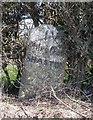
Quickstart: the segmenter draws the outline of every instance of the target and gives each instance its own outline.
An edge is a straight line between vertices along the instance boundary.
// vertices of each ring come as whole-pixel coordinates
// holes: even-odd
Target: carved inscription
[[[31,54],[27,54],[26,58],[26,62],[37,63],[44,65],[54,66],[56,68],[60,67],[61,65],[62,67],[62,63],[60,62],[49,61],[49,60],[39,58],[35,56],[31,56]]]
[[[37,45],[39,44],[36,44],[36,42],[32,42],[32,40],[29,45],[29,48],[37,50],[39,52],[43,51],[41,52],[47,54],[48,52],[51,56],[53,54],[54,55],[58,55],[56,56],[62,55],[62,45],[61,44],[57,44],[54,46],[52,46],[48,48],[41,46],[41,44]]]

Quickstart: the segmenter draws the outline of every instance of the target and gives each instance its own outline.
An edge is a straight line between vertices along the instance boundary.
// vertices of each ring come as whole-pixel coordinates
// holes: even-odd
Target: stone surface
[[[19,96],[23,96],[24,97],[28,96],[30,97],[37,94],[37,93],[42,92],[45,90],[48,90],[52,87],[50,86],[55,87],[59,85],[63,82],[64,72],[65,62],[64,47],[62,42],[63,38],[63,34],[61,30],[51,25],[41,25],[31,30],[31,33],[29,39],[28,46],[26,54],[26,57],[24,63],[25,66],[24,67],[23,73],[21,81],[24,86],[20,88]]]

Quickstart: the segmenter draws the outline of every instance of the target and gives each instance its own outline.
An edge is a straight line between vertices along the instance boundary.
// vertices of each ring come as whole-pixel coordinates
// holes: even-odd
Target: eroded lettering
[[[49,61],[49,60],[39,58],[35,56],[33,56],[29,54],[28,54],[26,58],[26,62],[37,63],[45,65],[54,66],[56,68],[60,67],[61,65],[62,67],[62,63],[60,62]]]

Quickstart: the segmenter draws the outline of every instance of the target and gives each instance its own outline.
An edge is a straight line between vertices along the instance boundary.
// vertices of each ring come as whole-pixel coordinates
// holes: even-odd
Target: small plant
[[[9,76],[9,79],[8,79],[6,74],[5,73],[2,69],[1,67],[0,74],[0,82],[2,82],[6,85],[12,84],[12,83],[16,81],[17,76],[18,72],[18,69],[16,65],[8,64],[6,68],[5,68]]]
[[[16,65],[8,64],[6,68],[7,71],[11,82],[16,80],[17,75],[18,73],[18,69]]]

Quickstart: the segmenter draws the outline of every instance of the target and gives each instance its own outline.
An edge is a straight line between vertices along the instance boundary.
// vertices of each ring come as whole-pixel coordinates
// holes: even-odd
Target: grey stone
[[[65,63],[65,59],[63,42],[62,42],[64,38],[63,39],[63,34],[61,30],[51,25],[41,25],[37,27],[33,29],[32,28],[29,38],[28,45],[26,53],[26,55],[24,63],[24,68],[21,81],[24,86],[22,88],[22,85],[19,92],[19,96],[24,97],[32,97],[38,93],[38,94],[44,91],[45,90],[50,90],[52,85],[53,88],[63,83],[64,73]]]

